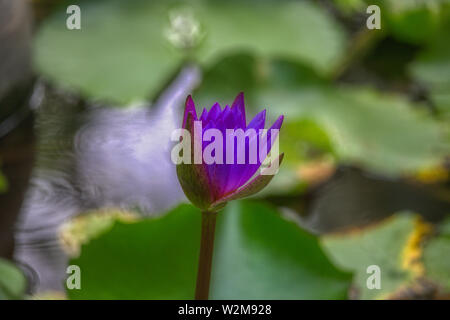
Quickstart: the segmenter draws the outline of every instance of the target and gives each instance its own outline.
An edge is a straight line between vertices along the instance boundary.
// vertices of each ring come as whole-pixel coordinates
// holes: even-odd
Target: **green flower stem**
[[[206,211],[202,211],[202,222],[201,239],[199,260],[197,278],[195,297],[196,300],[207,300],[209,296],[210,279],[213,254],[214,241],[217,212]]]

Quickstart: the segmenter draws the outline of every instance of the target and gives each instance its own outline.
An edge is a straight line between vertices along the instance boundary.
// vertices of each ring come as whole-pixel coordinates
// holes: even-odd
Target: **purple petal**
[[[222,117],[225,129],[234,129],[236,125],[236,123],[233,112],[229,106],[226,106],[222,115]],[[223,133],[225,134],[226,132],[224,131]]]
[[[238,123],[240,128],[245,128],[246,126],[245,108],[244,97],[244,93],[240,92],[236,97],[233,103],[231,108],[235,111],[238,116]]]
[[[200,117],[199,120],[203,122],[204,121],[206,120],[208,113],[207,109],[205,108],[204,108]]]
[[[204,209],[208,208],[215,198],[214,195],[214,186],[208,174],[207,167],[203,164],[195,164],[193,163],[189,164],[181,163],[176,166],[178,179],[183,190],[188,199],[195,205],[200,208]],[[186,121],[186,128],[191,134],[194,130],[194,121],[195,108],[194,111],[187,112]],[[194,135],[191,141],[191,159],[194,159],[195,148],[193,139],[198,139]]]
[[[250,155],[246,154],[246,164],[237,164],[237,152],[235,147],[235,155],[234,162],[235,164],[231,166],[230,173],[231,179],[228,181],[227,190],[232,191],[241,186],[251,178],[255,173],[261,164],[258,156],[256,164],[249,164],[249,156]],[[265,109],[258,113],[251,121],[247,127],[247,129],[253,129],[256,131],[256,135],[253,139],[258,139],[259,130],[264,128],[266,113]],[[251,142],[246,140],[246,145],[245,150],[248,152]],[[259,142],[257,140],[257,147]]]
[[[193,101],[191,95],[189,95],[186,100],[184,114],[182,126],[182,128],[186,128],[186,123],[188,116],[189,113],[191,113],[194,121],[197,120],[197,116],[194,102]]]
[[[230,173],[232,170],[233,165],[226,164],[226,129],[234,129],[236,123],[235,123],[233,115],[231,108],[227,105],[218,117],[215,123],[215,128],[219,129],[222,133],[223,137],[222,144],[223,142],[223,164],[214,164],[210,165],[208,169],[211,177],[216,182],[218,186],[217,188],[218,192],[217,197],[220,198],[224,194],[234,190],[235,189],[230,189]]]
[[[266,134],[261,137],[260,136],[261,142],[258,138],[258,156],[256,164],[250,164],[247,156],[246,159],[246,167],[244,168],[236,169],[241,171],[238,176],[238,178],[235,182],[234,186],[238,188],[247,182],[257,171],[261,165],[261,162],[259,156],[259,152],[261,148],[265,151],[267,147],[267,154],[270,152],[272,145],[272,129],[280,130],[284,117],[285,116],[280,116],[274,123],[270,128]],[[264,109],[252,120],[248,127],[253,127],[259,133],[259,129],[264,128],[265,117],[266,113]],[[249,150],[249,143],[246,143],[246,150]],[[274,136],[273,141],[276,141],[276,136]],[[268,147],[265,146],[269,143]]]
[[[217,206],[223,203],[232,200],[240,199],[246,197],[253,195],[260,191],[267,186],[272,179],[273,179],[274,175],[262,175],[260,174],[253,179],[245,185],[234,192],[215,202],[212,207]],[[279,165],[280,165],[284,157],[284,153],[281,153],[275,161],[278,161]],[[271,165],[273,165],[273,161]]]
[[[240,129],[245,130],[252,129],[256,131],[256,135],[251,138],[256,140],[258,154],[261,147],[260,143],[264,146],[270,143],[268,153],[273,145],[270,141],[272,134],[270,129],[280,129],[283,121],[283,116],[279,117],[264,136],[262,142],[259,141],[259,130],[264,128],[266,116],[266,110],[262,111],[255,116],[247,126],[245,112],[244,96],[241,92],[235,99],[231,107],[227,105],[222,111],[220,105],[216,103],[208,110],[204,109],[200,117],[203,127],[203,133],[207,130],[213,128],[220,130],[223,135],[223,153],[222,164],[215,163],[210,165],[204,164],[207,174],[209,182],[209,187],[213,195],[214,199],[218,200],[228,195],[236,193],[236,190],[240,190],[243,185],[249,185],[248,181],[254,176],[261,164],[258,156],[256,163],[252,164],[248,163],[250,159],[249,152],[251,142],[245,139],[245,164],[237,164],[238,153],[244,152],[235,145],[234,152],[234,164],[226,164],[226,129]],[[197,117],[194,104],[191,97],[188,97],[186,104],[185,117],[192,113],[191,120],[197,120]],[[202,145],[203,149],[213,141],[203,141]],[[184,118],[182,126],[186,126],[186,121]],[[251,190],[255,189],[252,186]]]
[[[273,124],[267,131],[266,133],[262,135],[260,139],[260,143],[259,148],[263,151],[260,151],[265,153],[265,155],[269,154],[272,147],[273,142],[275,142],[279,131],[276,132],[274,137],[272,139],[272,130],[279,130],[281,127],[284,117],[282,114]]]
[[[270,128],[267,133],[267,140],[265,141],[269,141],[270,145],[268,152],[270,152],[273,142],[276,140],[277,136],[282,125],[284,119],[284,115],[282,115],[278,117],[278,118],[273,124]],[[277,132],[273,138],[271,137],[272,135],[272,130],[277,130]]]
[[[219,104],[220,103],[216,103],[211,107],[210,111],[209,111],[205,122],[207,123],[210,121],[218,119],[218,118],[221,113],[221,108]]]
[[[256,130],[258,132],[259,130],[264,128],[266,116],[266,109],[264,109],[255,116],[250,122],[247,127],[247,129],[252,128]]]
[[[284,115],[280,115],[278,118],[273,124],[270,129],[275,129],[279,130],[281,127],[284,119]]]

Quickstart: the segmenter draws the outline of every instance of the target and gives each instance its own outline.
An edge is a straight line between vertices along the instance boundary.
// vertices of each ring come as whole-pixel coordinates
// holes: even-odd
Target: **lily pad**
[[[411,74],[429,90],[432,101],[436,107],[446,119],[450,119],[450,44],[448,40],[448,35],[450,31],[450,7],[449,9],[448,18],[437,34],[430,37],[430,44],[420,55],[417,60],[411,66]]]
[[[354,285],[357,292],[357,297],[361,299],[376,299],[385,298],[402,288],[411,285],[418,275],[409,263],[408,248],[416,243],[412,243],[418,229],[413,215],[399,214],[377,225],[363,229],[340,234],[323,236],[322,243],[335,264],[345,269],[355,273]],[[374,273],[370,266],[377,266],[380,271],[380,288],[367,286],[368,278]]]
[[[345,299],[352,276],[335,268],[324,254],[316,237],[300,229],[297,225],[282,218],[276,210],[263,204],[245,201],[232,203],[224,210],[219,213],[217,227],[210,296],[217,299]],[[81,290],[68,290],[67,295],[72,299],[192,299],[194,295],[199,247],[200,225],[200,211],[189,205],[182,205],[160,218],[152,218],[130,223],[116,222],[110,230],[96,237],[82,246],[80,257],[69,262],[81,266]]]
[[[343,54],[346,40],[342,28],[323,10],[314,3],[296,2],[270,2],[234,1],[230,2],[204,1],[79,1],[67,3],[81,7],[81,30],[70,30],[66,28],[66,6],[61,6],[57,13],[45,20],[38,33],[35,45],[35,64],[39,72],[62,86],[76,90],[91,98],[109,100],[119,104],[123,104],[155,97],[186,59],[194,59],[205,65],[210,65],[231,52],[247,51],[264,56],[284,56],[303,61],[322,73],[328,73]]]
[[[415,44],[425,43],[428,41],[430,34],[433,34],[437,29],[440,21],[439,8],[443,2],[438,0],[417,1],[413,0],[404,0],[400,1],[392,0],[387,0],[380,4],[382,14],[386,15],[386,21],[391,33],[398,39]],[[371,4],[374,2],[366,1]]]
[[[231,101],[236,92],[244,90],[246,94],[246,104],[251,112],[266,107],[269,116],[273,119],[281,114],[285,114],[285,130],[280,133],[281,146],[287,146],[286,155],[286,164],[299,163],[308,158],[303,151],[297,148],[299,144],[292,144],[300,136],[306,136],[311,127],[298,125],[303,121],[313,122],[318,139],[301,140],[311,148],[333,155],[338,162],[356,165],[385,175],[396,176],[435,166],[442,161],[449,151],[449,147],[440,124],[418,104],[411,103],[406,98],[399,95],[380,93],[370,88],[358,87],[334,87],[305,65],[284,60],[263,61],[244,55],[237,55],[224,59],[205,74],[204,83],[194,96],[202,107],[218,101],[222,103]],[[232,82],[227,79],[246,79],[245,83],[240,81]],[[292,130],[293,125],[297,130]]]
[[[34,61],[38,71],[61,86],[78,91],[88,97],[107,100],[120,104],[125,104],[146,99],[160,90],[180,65],[183,55],[170,46],[164,35],[164,28],[167,24],[167,9],[157,1],[144,2],[140,1],[72,1],[68,4],[77,5],[81,8],[81,30],[70,30],[65,27],[68,16],[65,11],[66,6],[61,6],[59,11],[43,23],[36,37]]]
[[[320,73],[325,74],[330,71],[339,61],[344,52],[346,43],[346,37],[342,27],[333,18],[313,2],[301,1],[267,1],[263,2],[247,1],[210,1],[207,6],[201,6],[199,11],[200,19],[205,24],[206,36],[204,46],[199,49],[199,59],[210,65],[215,63],[227,54],[239,51],[247,51],[264,56],[297,59],[312,67]]]
[[[450,252],[450,219],[448,219],[440,225],[439,224],[437,237],[430,239],[428,243],[425,245],[423,259],[425,268],[426,276],[433,281],[445,291],[450,293],[450,260],[445,253]]]
[[[387,31],[386,33],[391,35],[402,42],[407,42],[413,44],[421,44],[426,43],[429,39],[430,34],[436,31],[441,20],[440,14],[446,1],[436,0],[376,0],[334,0],[335,4],[344,14],[348,14],[358,12],[367,18],[373,13],[367,13],[366,10],[370,5],[376,5],[380,7],[381,31]],[[365,28],[365,20],[361,19],[362,24],[359,28]]]
[[[67,294],[70,299],[192,299],[194,295],[197,262],[199,250],[200,215],[193,207],[185,205],[179,207],[161,218],[148,219],[133,223],[115,222],[109,231],[99,235],[82,246],[80,257],[71,260],[70,264],[79,265],[81,272],[81,290],[67,290]]]
[[[0,258],[0,300],[9,300],[20,299],[24,298],[26,287],[26,279],[23,273],[11,262],[7,260]]]
[[[331,264],[328,258],[323,252],[316,237],[298,227],[295,223],[284,220],[275,210],[260,203],[242,202],[231,203],[226,213],[219,216],[219,227],[217,231],[211,290],[212,299],[346,299],[351,278],[351,274],[342,272]]]

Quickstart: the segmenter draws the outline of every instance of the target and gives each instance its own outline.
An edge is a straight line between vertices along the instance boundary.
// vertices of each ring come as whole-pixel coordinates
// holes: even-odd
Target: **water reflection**
[[[101,105],[87,105],[82,101],[63,92],[47,88],[43,97],[35,99],[39,105],[37,129],[39,139],[37,163],[21,214],[17,223],[15,236],[16,240],[15,259],[35,271],[33,287],[35,291],[63,290],[67,260],[66,254],[62,251],[58,237],[58,230],[62,223],[86,210],[103,207],[138,207],[146,214],[157,214],[182,201],[184,196],[178,184],[174,167],[170,160],[170,134],[180,123],[180,110],[187,94],[191,92],[199,77],[198,69],[186,67],[152,107],[145,103],[126,108],[113,108]]]
[[[16,242],[15,257],[28,272],[33,292],[55,290],[62,291],[68,259],[61,247],[57,232],[61,225],[72,217],[91,209],[106,207],[138,207],[146,214],[157,214],[185,199],[175,176],[175,169],[170,160],[170,133],[179,125],[182,105],[187,94],[191,92],[199,77],[198,69],[186,68],[174,81],[153,106],[138,104],[126,109],[114,108],[93,103],[88,104],[74,96],[38,85],[31,102],[39,109],[36,129],[39,139],[37,163],[23,209],[16,227]],[[409,210],[424,214],[429,220],[437,220],[450,210],[448,197],[437,197],[435,188],[411,184],[400,180],[388,180],[384,177],[376,177],[355,169],[340,167],[334,176],[323,185],[304,194],[272,197],[266,199],[278,205],[296,210],[295,218],[303,227],[318,233],[333,231],[352,226],[364,225],[402,210]]]

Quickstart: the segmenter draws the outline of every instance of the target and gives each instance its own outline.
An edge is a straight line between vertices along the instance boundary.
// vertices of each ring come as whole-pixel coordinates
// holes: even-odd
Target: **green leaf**
[[[250,202],[233,202],[224,210],[219,213],[216,236],[211,289],[211,297],[218,299],[301,299],[339,299],[346,298],[351,276],[335,268],[324,254],[315,237],[301,229],[292,222],[284,220],[277,211],[262,204]],[[200,226],[200,211],[189,205],[181,205],[164,216],[132,223],[116,222],[111,230],[93,239],[82,247],[80,257],[69,262],[81,267],[81,290],[67,290],[70,299],[192,299],[194,295],[199,248]]]
[[[204,83],[195,94],[196,101],[200,101],[202,106],[207,106],[216,101],[229,104],[236,93],[244,90],[246,95],[246,106],[251,114],[265,107],[273,120],[281,114],[285,115],[284,127],[280,133],[281,147],[288,147],[280,150],[286,153],[286,169],[290,165],[306,160],[315,150],[322,154],[331,153],[339,162],[354,164],[385,175],[396,176],[435,166],[443,160],[449,149],[440,124],[429,114],[424,112],[420,105],[409,102],[403,96],[383,94],[369,88],[351,87],[333,87],[307,67],[297,63],[277,60],[269,62],[257,60],[247,55],[237,55],[223,60],[205,74]],[[312,130],[318,134],[314,140],[307,133]],[[245,79],[245,83],[238,80],[234,82],[229,79]],[[308,121],[305,127],[301,125],[303,121]]]
[[[430,114],[421,111],[418,104],[409,103],[403,96],[383,94],[369,88],[343,86],[339,87],[333,87],[316,80],[300,81],[291,76],[294,81],[284,81],[281,86],[278,82],[268,84],[260,89],[258,98],[267,105],[276,107],[268,109],[270,114],[284,114],[286,124],[306,118],[314,121],[325,131],[331,142],[332,148],[339,162],[354,164],[379,173],[392,176],[413,172],[422,168],[434,166],[444,158],[449,149],[443,135],[443,131],[438,122],[433,119]],[[284,71],[286,67],[279,63],[275,63],[272,68],[272,73],[276,74]],[[300,68],[294,65],[291,72],[304,73]],[[290,155],[286,152],[286,161]],[[279,135],[282,140],[283,131]],[[268,76],[273,79],[277,78]]]
[[[437,0],[426,0],[422,1],[412,0],[365,0],[366,6],[360,6],[360,12],[369,17],[370,14],[366,13],[366,8],[370,5],[377,5],[380,7],[381,25],[381,30],[386,30],[391,35],[402,42],[407,42],[413,44],[421,44],[426,43],[429,39],[430,35],[434,33],[437,29],[441,20],[441,11],[445,4],[445,1]],[[338,2],[352,2],[347,0],[334,0]]]
[[[364,0],[333,0],[333,1],[337,8],[343,12],[343,13],[348,14],[352,13],[355,11],[361,11],[366,8],[368,7],[366,6],[365,5]]]
[[[386,13],[388,27],[393,35],[398,39],[415,44],[423,43],[428,41],[430,34],[433,34],[437,30],[439,23],[439,3],[431,4],[435,0],[425,1],[419,4],[414,0],[404,0],[400,1],[394,0],[390,0],[386,1],[388,5],[383,8],[380,14]]]
[[[201,6],[199,12],[200,20],[204,22],[207,35],[205,40],[204,47],[200,47],[199,56],[200,60],[205,62],[209,65],[215,63],[229,53],[243,50],[262,55],[298,59],[311,66],[320,73],[327,73],[332,69],[344,53],[346,41],[343,29],[339,24],[335,22],[333,17],[327,14],[312,2],[286,1],[282,2],[276,1],[257,2],[253,1],[210,1],[207,6]]]
[[[171,48],[164,36],[164,28],[167,18],[167,10],[156,1],[143,2],[139,1],[69,1],[81,7],[81,30],[67,30],[66,25],[67,13],[62,9],[44,22],[37,35],[35,47],[35,63],[38,71],[62,86],[74,89],[89,97],[104,99],[123,104],[142,100],[156,93],[176,70],[182,59],[181,53]],[[65,9],[67,5],[60,8]]]
[[[298,120],[292,120],[283,125],[283,134],[280,140],[280,149],[286,153],[291,155],[290,159],[293,165],[298,166],[299,162],[310,160],[310,158],[319,158],[324,155],[329,154],[335,154],[331,140],[324,128],[313,119],[301,118]]]
[[[108,208],[84,213],[63,224],[60,229],[60,239],[64,249],[67,254],[73,257],[79,256],[82,245],[88,243],[90,240],[111,229],[115,222],[130,222],[138,219],[138,215],[134,212],[130,212],[120,209]]]
[[[223,214],[219,214],[215,249],[214,266],[212,277],[211,293],[212,299],[345,299],[351,278],[349,274],[341,272],[332,265],[324,254],[316,238],[298,227],[295,223],[284,220],[277,211],[259,203],[241,201],[230,203],[227,211]]]
[[[134,223],[116,222],[108,232],[100,235],[82,246],[80,258],[72,259],[70,263],[80,266],[81,272],[81,290],[67,290],[69,299],[192,299],[194,294],[196,271],[199,250],[200,214],[193,206],[183,205],[159,218],[149,219]]]
[[[302,112],[309,117],[315,119],[327,132],[339,161],[358,165],[379,173],[394,176],[413,172],[422,168],[435,166],[443,160],[448,151],[448,146],[445,142],[442,129],[439,125],[430,115],[415,109],[413,105],[400,96],[382,94],[370,89],[344,87],[337,89],[328,89],[311,91],[310,99],[306,104],[300,100],[296,110],[289,110],[285,112]],[[273,96],[272,101],[278,100],[280,94]]]
[[[24,275],[14,264],[7,260],[0,258],[0,300],[4,300],[21,299],[24,297],[26,288],[26,279]]]
[[[345,35],[339,25],[314,3],[296,2],[260,2],[256,4],[252,1],[221,2],[217,1],[77,1],[69,1],[81,7],[81,30],[67,30],[66,24],[67,15],[63,9],[44,21],[37,35],[35,47],[35,65],[42,74],[61,85],[79,91],[86,96],[124,104],[156,96],[186,58],[194,58],[204,65],[210,65],[231,52],[247,51],[264,56],[282,56],[303,61],[322,73],[328,73],[343,54],[345,45]],[[178,42],[190,44],[189,48],[180,47]],[[191,25],[192,34],[186,30]],[[191,41],[185,37],[195,37]],[[182,26],[176,26],[181,20]]]
[[[446,219],[443,223],[439,225],[438,236],[429,240],[429,241],[425,246],[423,256],[423,261],[425,269],[425,275],[447,292],[450,292],[450,259],[447,253],[450,252],[450,219]]]
[[[379,225],[356,231],[335,235],[330,235],[322,237],[322,244],[335,264],[345,269],[355,273],[354,285],[358,293],[358,297],[362,299],[373,299],[384,298],[393,293],[397,290],[412,283],[416,275],[404,266],[405,252],[409,240],[415,229],[415,225],[414,216],[403,214],[389,218]],[[369,289],[366,283],[368,278],[373,273],[367,273],[367,268],[372,265],[377,265],[381,271],[381,289]]]
[[[450,31],[450,7],[444,24],[436,35],[430,37],[430,44],[420,55],[418,59],[411,66],[411,74],[429,90],[431,98],[437,108],[446,119],[450,119],[450,44],[448,40],[448,35]]]

